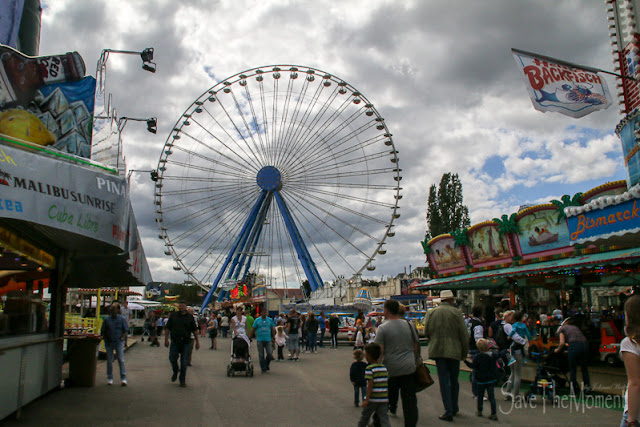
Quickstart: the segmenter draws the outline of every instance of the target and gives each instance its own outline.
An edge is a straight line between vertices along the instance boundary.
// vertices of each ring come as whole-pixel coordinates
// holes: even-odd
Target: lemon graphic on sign
[[[55,143],[55,137],[36,116],[22,109],[12,109],[0,113],[0,133],[44,146]]]

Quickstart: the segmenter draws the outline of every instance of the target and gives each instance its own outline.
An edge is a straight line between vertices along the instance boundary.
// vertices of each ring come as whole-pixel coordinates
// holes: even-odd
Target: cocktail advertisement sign
[[[628,116],[628,121],[625,120],[626,123],[616,129],[616,131],[621,141],[623,155],[627,177],[627,185],[629,189],[640,182],[640,146],[636,133],[640,128],[639,116],[637,114]]]
[[[550,111],[560,113],[575,118],[579,118],[598,110],[606,109],[613,103],[610,94],[606,81],[597,72],[580,68],[571,67],[563,64],[550,61],[547,57],[536,56],[530,53],[512,49],[513,55],[520,71],[535,109],[544,112]]]
[[[81,56],[75,51],[60,55],[29,57],[7,46],[0,45],[0,134],[89,159],[91,152],[91,146],[95,85],[95,80],[92,76],[85,77],[85,65]]]

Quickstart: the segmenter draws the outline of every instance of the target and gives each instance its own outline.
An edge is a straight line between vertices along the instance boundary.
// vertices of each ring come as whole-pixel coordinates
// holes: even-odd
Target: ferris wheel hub
[[[256,180],[259,187],[263,190],[269,191],[280,190],[282,187],[282,180],[280,171],[276,167],[272,166],[265,166],[258,172]]]

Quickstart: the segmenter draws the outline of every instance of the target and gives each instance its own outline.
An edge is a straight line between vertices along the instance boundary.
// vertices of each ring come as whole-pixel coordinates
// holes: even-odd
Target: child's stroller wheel
[[[254,369],[253,371],[253,366],[249,366],[247,370],[247,376],[252,377],[253,377]]]
[[[233,370],[231,366],[230,365],[227,369],[227,376],[230,377],[232,376],[233,372]]]

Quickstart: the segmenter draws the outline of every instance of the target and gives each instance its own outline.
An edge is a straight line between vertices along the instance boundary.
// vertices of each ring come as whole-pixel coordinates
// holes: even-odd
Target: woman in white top
[[[625,331],[627,337],[622,340],[620,351],[621,358],[624,362],[628,379],[628,384],[627,391],[625,395],[625,407],[621,427],[628,426],[636,426],[640,417],[640,295],[634,295],[625,302],[625,318],[626,322]]]
[[[243,315],[243,306],[236,307],[236,315],[231,318],[232,338],[239,337],[245,340],[248,345],[249,343],[248,333],[246,326],[246,316]]]

